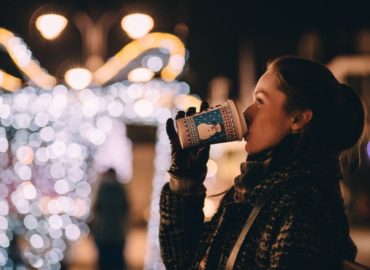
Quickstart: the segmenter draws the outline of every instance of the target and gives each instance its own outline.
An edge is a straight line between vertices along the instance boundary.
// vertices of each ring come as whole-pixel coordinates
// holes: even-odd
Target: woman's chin
[[[254,145],[249,142],[246,142],[245,146],[245,150],[248,154],[252,155],[260,153],[260,152],[264,150],[262,150],[252,146]]]
[[[249,143],[247,142],[246,141],[245,147],[245,151],[249,154],[251,154],[251,150],[252,150]]]

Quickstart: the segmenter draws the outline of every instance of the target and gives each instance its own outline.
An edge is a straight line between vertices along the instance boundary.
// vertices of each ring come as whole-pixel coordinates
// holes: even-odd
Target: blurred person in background
[[[203,182],[207,172],[206,164],[209,157],[209,146],[182,149],[172,119],[167,120],[167,131],[171,145],[172,164],[169,170],[170,180],[162,189],[160,203],[160,242],[162,259],[168,269],[342,269],[343,260],[354,261],[357,250],[349,234],[349,228],[339,184],[342,177],[341,156],[355,149],[364,135],[365,111],[361,99],[351,87],[340,83],[326,67],[318,62],[286,55],[268,63],[266,72],[261,76],[254,90],[254,102],[245,109],[244,116],[248,129],[245,139],[246,162],[242,162],[240,175],[235,178],[233,187],[225,194],[217,211],[210,222],[204,223],[203,208],[206,192]],[[247,226],[252,210],[262,199],[266,202],[246,235],[240,234]],[[196,109],[192,107],[185,111],[178,112],[176,119],[196,113]],[[209,104],[202,102],[201,111],[207,108]]]
[[[93,208],[93,219],[90,225],[91,230],[98,252],[98,265],[100,270],[119,270],[126,269],[126,266],[124,258],[125,238],[129,220],[129,208],[128,201],[123,184],[118,181],[116,173],[114,169],[110,169],[100,176],[100,183]]]

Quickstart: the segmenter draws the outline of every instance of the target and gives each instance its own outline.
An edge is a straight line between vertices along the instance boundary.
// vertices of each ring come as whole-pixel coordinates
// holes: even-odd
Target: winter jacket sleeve
[[[188,269],[192,261],[203,230],[204,215],[202,210],[204,205],[205,193],[198,195],[187,195],[187,196],[171,191],[167,183],[162,189],[160,201],[160,231],[159,233],[162,259],[167,269]]]

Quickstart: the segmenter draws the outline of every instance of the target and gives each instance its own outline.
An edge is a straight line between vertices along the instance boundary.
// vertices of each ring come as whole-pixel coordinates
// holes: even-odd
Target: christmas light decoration
[[[0,158],[2,185],[0,220],[0,265],[4,266],[12,262],[7,257],[6,249],[9,245],[15,229],[22,232],[29,245],[23,255],[32,267],[40,269],[58,269],[59,263],[63,258],[63,253],[69,243],[88,233],[88,227],[84,222],[90,213],[91,199],[91,185],[95,179],[96,172],[92,167],[93,157],[110,133],[114,120],[126,123],[141,123],[158,126],[158,138],[155,163],[156,172],[153,181],[154,193],[152,203],[152,218],[149,227],[149,239],[157,239],[150,233],[157,225],[154,220],[158,216],[157,205],[160,187],[165,183],[169,159],[168,139],[164,127],[165,121],[179,109],[174,103],[177,96],[189,94],[189,87],[186,83],[174,81],[169,83],[158,80],[153,80],[143,84],[131,83],[127,81],[116,83],[104,88],[98,87],[80,90],[68,90],[64,85],[57,85],[50,93],[38,88],[28,87],[11,94],[3,93],[0,97]],[[126,143],[130,143],[127,138]]]
[[[109,142],[115,141],[115,146],[121,145],[126,160],[132,160],[131,143],[126,136],[125,124],[137,123],[157,127],[157,137],[155,167],[150,221],[148,227],[148,249],[145,268],[153,269],[154,264],[159,269],[163,268],[159,253],[158,229],[159,215],[159,190],[168,179],[167,170],[169,163],[169,144],[165,128],[165,121],[179,110],[191,105],[199,106],[199,99],[189,95],[190,88],[187,83],[175,80],[185,66],[185,49],[183,43],[176,36],[166,33],[150,33],[131,42],[91,75],[83,85],[75,85],[71,72],[66,77],[73,89],[57,83],[56,79],[40,66],[22,39],[14,35],[11,31],[0,27],[0,46],[4,48],[30,85],[21,89],[22,80],[0,70],[0,89],[7,90],[0,93],[0,176],[2,180],[0,186],[0,267],[21,267],[9,257],[8,249],[18,235],[26,242],[22,255],[26,263],[36,269],[60,269],[60,263],[69,244],[89,233],[86,221],[90,214],[92,185],[96,178],[96,174],[111,164],[107,164],[109,159],[101,159],[104,147],[109,148]],[[121,81],[119,77],[122,71],[132,62],[138,60],[139,65],[127,72],[129,81]],[[116,172],[128,180],[132,170],[131,163],[127,162],[127,167]],[[158,71],[161,79],[152,79]]]

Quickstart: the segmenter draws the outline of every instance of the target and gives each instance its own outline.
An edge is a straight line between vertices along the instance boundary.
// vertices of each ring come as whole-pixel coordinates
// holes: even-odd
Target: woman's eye
[[[263,104],[263,100],[259,98],[256,98],[257,107],[258,106],[259,106]]]

